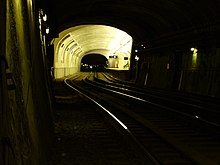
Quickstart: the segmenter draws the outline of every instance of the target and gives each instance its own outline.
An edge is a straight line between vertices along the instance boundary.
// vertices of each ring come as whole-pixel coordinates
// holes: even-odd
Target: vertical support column
[[[180,90],[181,88],[182,78],[183,74],[182,67],[182,58],[183,54],[180,50],[180,52],[175,52],[174,57],[174,63],[171,65],[175,65],[173,66],[174,72],[173,77],[172,88],[176,90]]]
[[[6,57],[6,0],[1,0],[0,3],[0,48],[0,164],[4,164],[2,165],[8,164],[7,159],[7,148],[6,144],[8,135],[7,124],[7,113],[9,105],[8,104],[8,93],[7,89],[6,72],[7,64],[6,59],[5,55]]]
[[[146,86],[148,79],[150,68],[150,62],[148,62],[147,65],[147,69],[145,78],[144,85]]]
[[[136,62],[136,72],[135,83],[137,83],[138,79],[139,67],[138,60],[139,62],[139,58],[136,54],[135,58]]]

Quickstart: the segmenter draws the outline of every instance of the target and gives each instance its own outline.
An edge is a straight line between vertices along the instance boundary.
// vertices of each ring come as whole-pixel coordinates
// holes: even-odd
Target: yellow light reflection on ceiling
[[[79,71],[82,57],[88,54],[97,53],[95,54],[100,54],[104,56],[108,59],[115,54],[117,57],[116,61],[111,61],[111,68],[124,70],[128,70],[129,66],[132,44],[132,37],[125,32],[119,29],[110,26],[102,25],[79,25],[81,26],[76,26],[65,30],[60,33],[58,38],[54,39],[54,46],[55,52],[54,57],[54,61],[55,77],[62,77]],[[117,62],[117,65],[113,64]],[[124,67],[126,63],[126,67]]]

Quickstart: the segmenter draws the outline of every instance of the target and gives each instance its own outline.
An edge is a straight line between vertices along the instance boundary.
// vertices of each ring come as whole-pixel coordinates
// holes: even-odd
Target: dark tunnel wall
[[[174,48],[163,49],[162,51],[152,52],[142,52],[138,55],[140,56],[138,72],[138,78],[136,82],[141,85],[145,85],[149,87],[171,90],[173,90],[190,93],[215,97],[220,97],[220,48],[214,46],[208,46],[203,47],[197,47],[197,57],[196,61],[193,61],[193,52],[190,47],[181,50],[179,49],[175,50]],[[135,71],[133,71],[133,80],[135,76]]]
[[[119,78],[133,81],[140,85],[144,85],[144,86],[169,90],[173,90],[183,92],[215,97],[220,97],[220,46],[220,27],[217,23],[214,25],[210,25],[194,27],[178,33],[174,33],[171,35],[164,35],[163,37],[159,37],[154,40],[143,42],[138,44],[134,43],[132,54],[131,68],[130,73],[125,76],[125,73],[115,71],[111,73]],[[197,48],[197,59],[193,63],[193,51],[189,50],[192,48]],[[135,58],[136,54],[140,58],[137,65]],[[134,50],[138,50],[137,54]],[[145,50],[143,47],[144,44]]]
[[[0,117],[4,119],[4,121],[1,126],[3,131],[1,131],[0,156],[0,164],[5,165],[5,164],[16,165],[47,165],[47,158],[48,150],[51,139],[52,128],[51,115],[51,98],[46,66],[44,46],[40,39],[40,34],[38,20],[38,10],[35,5],[35,1],[23,0],[7,0],[6,9],[6,57],[9,68],[5,71],[12,75],[11,80],[14,79],[15,88],[10,90],[4,89],[3,90],[8,93],[8,107],[1,109]],[[7,83],[2,81],[0,83]]]

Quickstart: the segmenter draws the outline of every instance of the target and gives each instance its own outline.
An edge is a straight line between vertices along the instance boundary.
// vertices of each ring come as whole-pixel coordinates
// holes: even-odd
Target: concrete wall
[[[146,83],[146,86],[171,90],[180,90],[178,91],[193,93],[201,95],[206,95],[216,97],[220,97],[220,48],[206,46],[208,47],[198,47],[197,58],[193,60],[193,51],[190,50],[190,48],[181,50],[182,51],[168,50],[168,49],[160,51],[154,52],[144,52],[141,56],[139,68],[140,69],[138,83],[143,85]],[[146,78],[147,74],[147,82],[145,83]]]
[[[190,93],[201,95],[216,97],[220,97],[220,48],[213,46],[208,45],[206,46],[198,47],[197,56],[195,60],[194,52],[190,50],[190,47],[176,50],[175,48],[157,49],[148,52],[144,51],[139,54],[140,60],[139,58],[138,64],[135,60],[131,61],[132,65],[129,72],[124,72],[113,70],[107,71],[114,76],[123,80],[129,80],[134,82],[139,85],[149,87],[162,89],[173,90]]]
[[[35,1],[27,0],[6,0],[7,4],[6,13],[6,56],[9,67],[6,71],[11,74],[16,86],[15,90],[9,90],[8,95],[9,107],[6,112],[7,123],[0,126],[7,128],[7,132],[4,136],[8,139],[5,152],[0,154],[5,162],[0,162],[0,164],[21,165],[46,165],[49,151],[47,149],[50,143],[52,130],[51,113],[51,99],[49,83],[47,76],[47,69],[45,64],[46,62],[45,53],[43,50],[40,39],[40,33],[38,27],[38,11],[35,5]]]
[[[210,48],[206,50],[202,49],[198,51],[198,53],[197,66],[193,68],[191,63],[189,62],[193,60],[191,54],[184,54],[183,58],[182,69],[182,80],[180,90],[183,91],[212,96],[220,97],[220,49],[218,48]]]
[[[113,76],[117,78],[125,81],[129,81],[130,79],[130,71],[128,70],[118,70],[110,69],[106,69],[106,73],[107,72]]]

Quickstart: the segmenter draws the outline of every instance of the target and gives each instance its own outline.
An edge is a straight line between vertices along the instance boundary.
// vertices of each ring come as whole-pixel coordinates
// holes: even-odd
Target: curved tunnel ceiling
[[[61,32],[72,27],[83,25],[88,25],[92,24],[112,26],[127,32],[128,34],[132,36],[135,46],[139,46],[143,43],[147,45],[145,50],[149,49],[149,50],[172,45],[194,44],[198,42],[202,43],[202,45],[211,44],[220,45],[220,11],[219,13],[220,5],[220,0],[141,0],[81,0],[77,1],[69,0],[37,0],[39,7],[44,9],[44,10],[48,15],[48,24],[50,28],[50,32],[49,36],[51,39],[58,38]],[[98,53],[95,51],[101,51],[101,47],[96,50],[81,50],[90,53]],[[108,50],[103,48],[102,53],[108,54]],[[89,45],[85,40],[83,44]],[[71,50],[72,43],[68,46]],[[92,44],[87,47],[93,47],[93,42]],[[81,51],[79,47],[77,51]]]
[[[220,4],[219,0],[180,0],[82,0],[78,1],[68,0],[49,0],[46,2],[42,0],[38,0],[43,3],[50,16],[50,22],[52,33],[55,35],[68,28],[73,26],[85,24],[103,24],[116,27],[125,31],[133,36],[134,41],[139,42],[154,40],[161,37],[178,33],[187,30],[196,28],[209,27],[220,23],[220,11],[219,13]],[[195,30],[196,33],[199,30]]]
[[[55,51],[54,56],[54,67],[57,73],[55,73],[55,77],[61,77],[64,75],[73,73],[79,71],[80,67],[81,60],[85,55],[90,54],[100,54],[106,57],[108,64],[109,62],[108,68],[116,68],[122,70],[126,70],[130,68],[128,67],[126,68],[124,67],[130,59],[132,44],[133,41],[131,36],[125,32],[119,29],[110,26],[102,25],[81,25],[79,26],[72,27],[63,31],[59,35],[59,37],[54,40],[54,47]],[[68,71],[65,69],[68,68]]]
[[[130,55],[131,51],[132,42],[132,38],[130,35],[123,31],[119,29],[113,27],[102,25],[82,25],[74,27],[73,27],[63,31],[59,34],[59,38],[56,38],[54,42],[55,53],[56,57],[55,58],[55,62],[59,62],[63,63],[62,58],[64,59],[66,54],[71,55],[78,56],[81,60],[81,56],[85,56],[85,55],[94,53],[99,54],[106,56],[114,55],[118,53],[124,53],[128,55],[126,56]]]

